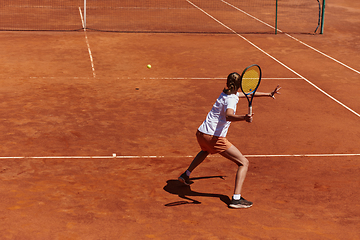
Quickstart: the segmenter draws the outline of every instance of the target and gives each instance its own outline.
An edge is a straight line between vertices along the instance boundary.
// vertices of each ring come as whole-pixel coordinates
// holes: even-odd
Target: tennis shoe
[[[192,182],[191,180],[190,182],[189,176],[187,176],[185,172],[178,178],[179,181],[186,185],[190,185]]]
[[[241,196],[240,200],[236,200],[232,199],[231,203],[229,205],[230,208],[249,208],[251,207],[253,203],[249,201],[248,201],[242,197]]]

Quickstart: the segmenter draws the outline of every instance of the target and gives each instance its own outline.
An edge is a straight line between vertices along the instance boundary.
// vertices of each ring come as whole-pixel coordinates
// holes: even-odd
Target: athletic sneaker
[[[236,200],[232,199],[231,203],[229,205],[230,208],[247,208],[251,207],[253,203],[249,201],[248,201],[242,197],[241,196],[240,200]]]
[[[185,172],[178,178],[179,181],[186,185],[190,185],[192,182],[191,180],[190,182],[189,176],[187,176]]]

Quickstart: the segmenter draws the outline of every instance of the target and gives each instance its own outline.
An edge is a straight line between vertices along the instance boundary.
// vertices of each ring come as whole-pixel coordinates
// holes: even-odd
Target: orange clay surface
[[[93,73],[84,32],[0,32],[0,239],[289,239],[360,239],[360,160],[359,151],[360,74],[326,57],[284,34],[248,34],[243,36],[285,65],[280,64],[236,35],[166,34],[133,34],[86,32],[95,64]],[[187,167],[198,151],[195,133],[224,86],[226,77],[230,72],[240,71],[252,63],[258,63],[263,69],[263,78],[259,91],[272,91],[278,83],[283,87],[276,100],[260,98],[254,100],[254,123],[232,123],[227,137],[251,161],[242,196],[255,203],[251,209],[235,210],[226,208],[233,193],[236,165],[217,155],[210,157],[192,173],[193,184],[189,187],[180,185],[177,178]],[[326,7],[324,35],[293,35],[299,40],[355,69],[360,71],[359,24],[360,5],[352,1],[329,1]],[[300,75],[355,112],[350,111],[298,76]],[[247,100],[240,100],[237,113],[247,113]],[[317,156],[292,156],[295,154],[330,154]],[[332,154],[356,154],[352,156],[338,156]]]

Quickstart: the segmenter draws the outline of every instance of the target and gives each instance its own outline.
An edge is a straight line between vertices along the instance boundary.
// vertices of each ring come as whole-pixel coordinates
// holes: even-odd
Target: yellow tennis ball
[[[147,68],[151,69],[151,65],[149,64],[148,63]]]

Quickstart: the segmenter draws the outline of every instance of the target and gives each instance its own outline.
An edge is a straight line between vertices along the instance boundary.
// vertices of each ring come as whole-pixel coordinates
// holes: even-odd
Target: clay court
[[[360,239],[360,152],[359,148],[360,124],[360,46],[360,4],[349,0],[327,0],[323,34],[308,29],[307,22],[296,19],[297,26],[291,29],[291,12],[280,12],[278,27],[289,29],[278,33],[254,18],[241,30],[244,20],[234,21],[242,12],[219,0],[211,10],[207,5],[212,1],[175,1],[190,11],[181,12],[189,25],[179,25],[177,32],[172,28],[165,30],[143,14],[128,18],[122,32],[110,24],[100,31],[108,16],[119,17],[96,6],[88,7],[88,29],[84,30],[84,11],[80,1],[74,1],[57,20],[51,20],[52,11],[34,21],[18,21],[5,5],[1,7],[4,28],[0,33],[0,239],[36,240],[41,239],[308,239],[350,240]],[[219,155],[210,156],[191,175],[192,184],[186,187],[176,180],[200,150],[194,134],[224,87],[228,73],[239,71],[252,64],[259,64],[263,73],[259,91],[270,92],[279,84],[282,88],[276,99],[258,98],[253,101],[254,119],[252,123],[240,122],[232,123],[227,137],[251,162],[241,195],[255,204],[249,209],[229,209],[228,205],[232,195],[237,166]],[[247,100],[241,99],[236,113],[247,114]],[[143,1],[140,11],[149,11],[152,6],[150,1]],[[35,7],[34,15],[40,16],[45,7]],[[147,25],[147,30],[132,31],[134,26]],[[45,29],[36,29],[37,21],[44,22]],[[178,15],[172,14],[171,21],[182,21]],[[159,9],[166,7],[167,1],[159,1]],[[269,15],[263,8],[259,18]],[[160,24],[169,21],[156,17]],[[15,0],[20,7],[25,1]],[[198,20],[201,24],[189,29]],[[104,17],[95,20],[96,13]]]

